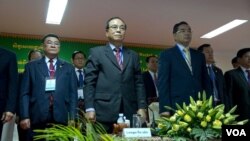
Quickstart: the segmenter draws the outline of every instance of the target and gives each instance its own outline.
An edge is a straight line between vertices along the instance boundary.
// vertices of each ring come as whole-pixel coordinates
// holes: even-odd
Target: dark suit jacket
[[[90,53],[85,69],[85,86],[84,88],[85,106],[86,109],[91,108],[95,108],[97,121],[104,122],[116,122],[121,106],[122,106],[124,110],[124,114],[128,119],[132,120],[132,114],[135,114],[139,108],[146,108],[146,101],[145,90],[141,73],[140,66],[139,57],[137,53],[124,47],[122,51],[123,57],[123,70],[121,70],[116,60],[116,58],[110,46],[106,45],[107,46],[96,47],[90,49]]]
[[[216,87],[218,91],[219,98],[221,101],[221,103],[225,104],[226,107],[228,105],[227,100],[228,99],[226,94],[225,93],[226,88],[225,87],[225,82],[223,73],[221,69],[216,66],[212,65],[214,66],[212,68],[215,74],[215,79]],[[211,83],[212,86],[212,81],[210,81]]]
[[[157,101],[157,94],[153,78],[151,77],[153,76],[151,76],[149,71],[145,71],[147,72],[143,72],[143,77],[146,93],[146,97],[149,105],[151,102]]]
[[[2,117],[2,113],[8,111],[14,113],[15,113],[16,109],[17,92],[18,84],[18,79],[17,64],[16,55],[13,53],[0,47],[0,114]],[[1,131],[0,133],[1,135]]]
[[[184,102],[189,105],[189,99],[191,95],[196,100],[199,92],[203,92],[205,89],[209,97],[211,94],[211,87],[208,74],[206,67],[205,58],[203,54],[195,50],[190,48],[191,62],[192,66],[193,74],[191,72],[186,62],[183,57],[182,53],[177,46],[163,51],[160,55],[159,61],[158,78],[159,104],[160,108],[160,113],[168,110],[163,107],[167,105],[175,109],[175,104],[177,103],[181,105]]]
[[[49,76],[48,68],[44,57],[40,59],[30,62],[26,64],[21,86],[20,103],[20,119],[31,118],[31,124],[38,124],[42,122],[46,122],[47,117],[49,112],[49,94],[45,90],[45,84],[46,80]],[[55,121],[63,124],[67,124],[68,118],[74,118],[76,113],[77,93],[77,80],[74,69],[72,65],[62,60],[58,59],[56,65],[56,71],[55,75],[56,79],[56,89],[53,93],[54,102],[53,107],[53,116]]]
[[[15,113],[16,111],[17,92],[18,81],[17,64],[16,55],[13,53],[0,47],[0,117],[2,117],[3,113],[8,111],[9,112]],[[4,122],[0,121],[0,138],[1,138],[3,123]]]
[[[226,73],[225,74],[226,87],[228,91],[227,91],[232,103],[232,107],[233,106],[237,105],[236,113],[239,114],[238,120],[250,119],[250,87],[244,74],[244,73],[240,66],[239,68],[232,70]],[[249,122],[248,125],[250,125]]]

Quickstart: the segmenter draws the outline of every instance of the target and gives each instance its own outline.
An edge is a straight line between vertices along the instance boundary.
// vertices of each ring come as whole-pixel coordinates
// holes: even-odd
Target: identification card
[[[78,99],[84,99],[83,90],[84,89],[78,89]]]
[[[46,79],[45,91],[55,91],[56,85],[56,79]]]

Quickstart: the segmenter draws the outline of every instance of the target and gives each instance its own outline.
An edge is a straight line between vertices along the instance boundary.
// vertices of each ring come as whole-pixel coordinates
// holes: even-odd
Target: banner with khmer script
[[[16,53],[17,57],[18,65],[18,72],[23,72],[24,68],[24,66],[28,61],[28,52],[32,49],[37,49],[42,50],[41,41],[41,39],[35,38],[29,38],[17,36],[4,36],[0,34],[0,46],[12,51]],[[71,55],[74,51],[79,50],[83,51],[88,57],[89,50],[92,46],[93,47],[106,44],[103,41],[99,43],[99,42],[94,43],[92,42],[87,42],[85,43],[81,41],[71,41],[63,40],[61,41],[60,58],[61,58],[71,63]],[[142,68],[142,72],[146,70],[146,66],[145,59],[147,56],[154,55],[159,56],[160,53],[163,49],[153,47],[153,45],[151,49],[147,44],[147,48],[140,45],[140,47],[137,46],[132,44],[130,44],[125,46],[135,51],[139,54]]]

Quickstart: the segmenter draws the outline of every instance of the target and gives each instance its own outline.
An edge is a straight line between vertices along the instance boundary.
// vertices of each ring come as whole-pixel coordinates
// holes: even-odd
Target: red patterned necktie
[[[49,63],[49,68],[50,78],[54,78],[55,74],[55,69],[53,63],[53,59],[50,59],[49,61],[50,65]]]
[[[50,78],[54,78],[55,74],[55,69],[53,63],[53,59],[50,59],[49,62],[50,63],[49,66],[49,70]],[[51,93],[49,96],[49,103],[50,109],[52,109],[53,101],[53,96]]]
[[[120,48],[116,48],[114,49],[116,53],[115,57],[116,55],[116,59],[121,69],[123,69],[123,67],[121,57],[121,53]]]

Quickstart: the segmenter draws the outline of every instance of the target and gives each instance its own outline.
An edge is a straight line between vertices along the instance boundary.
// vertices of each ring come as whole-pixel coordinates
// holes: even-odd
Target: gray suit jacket
[[[106,122],[114,122],[117,120],[119,111],[121,106],[125,107],[124,108],[124,114],[128,119],[132,119],[132,114],[136,113],[139,108],[146,108],[146,97],[145,92],[140,66],[139,57],[137,53],[124,47],[122,51],[123,57],[123,70],[121,70],[117,62],[114,54],[110,46],[106,44],[106,46],[95,47],[90,49],[90,55],[87,62],[85,69],[85,88],[84,86],[85,105],[86,109],[91,108],[95,108],[96,111],[97,121]]]
[[[45,122],[48,116],[49,110],[49,94],[45,90],[45,82],[47,77],[49,77],[49,73],[47,65],[44,56],[43,58],[26,64],[21,86],[20,103],[20,115],[21,119],[30,118],[31,120],[31,124],[35,124]],[[56,91],[52,92],[54,100],[53,109],[54,120],[60,123],[67,124],[68,117],[74,118],[76,113],[77,93],[77,80],[74,69],[72,65],[62,60],[58,59],[56,65],[56,71],[55,75],[56,79]]]

